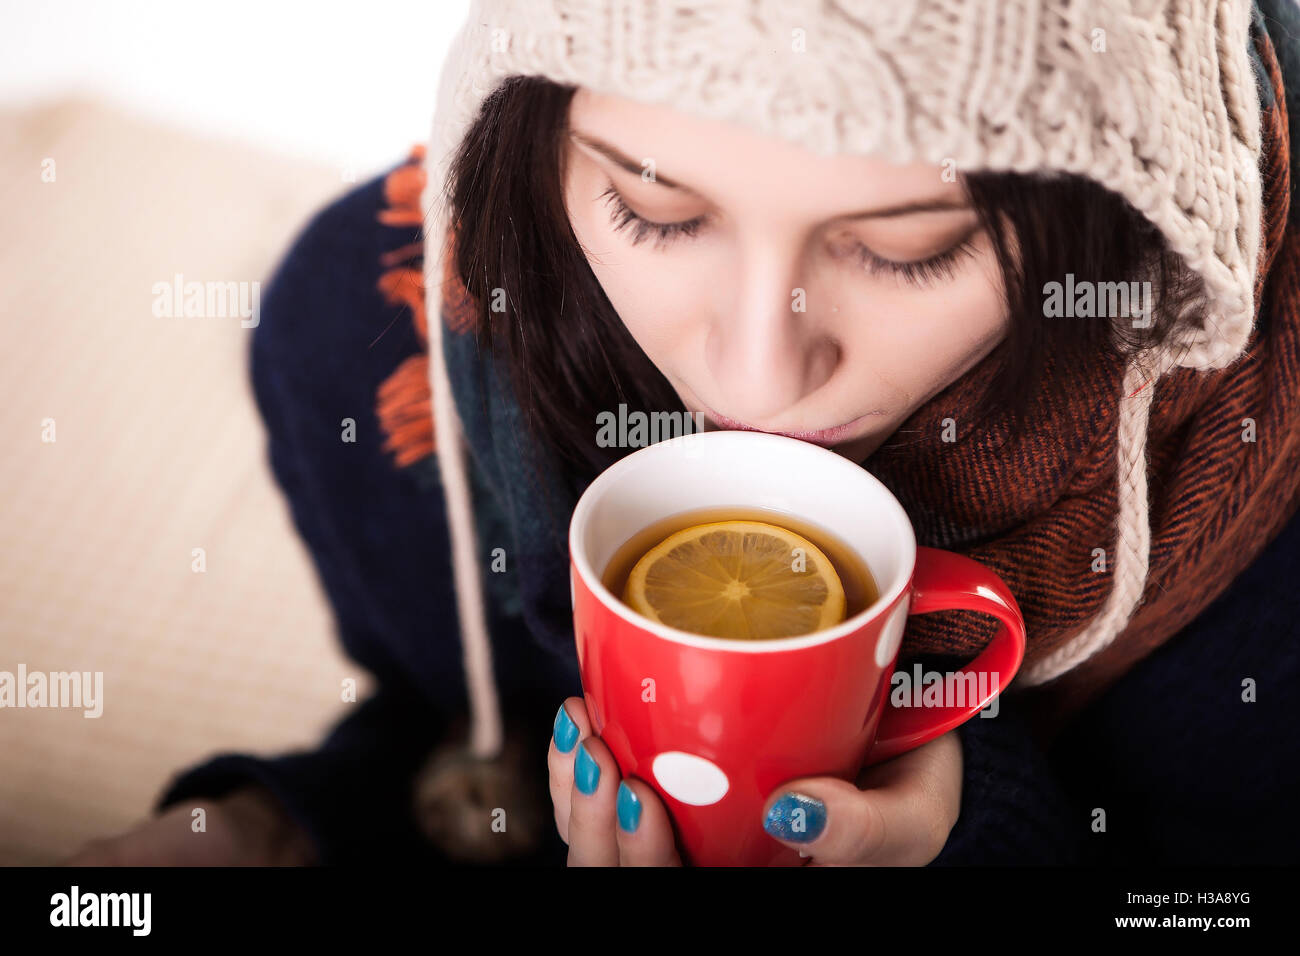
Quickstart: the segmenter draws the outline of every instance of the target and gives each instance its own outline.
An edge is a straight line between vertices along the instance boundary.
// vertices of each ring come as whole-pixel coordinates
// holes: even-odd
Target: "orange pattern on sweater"
[[[430,387],[428,382],[427,325],[422,270],[423,244],[417,241],[380,256],[380,265],[384,268],[376,287],[387,304],[409,308],[422,348],[420,353],[407,358],[381,384],[377,392],[376,415],[386,438],[382,448],[393,456],[396,467],[406,467],[436,452]],[[419,225],[422,220],[420,197],[426,181],[424,165],[425,146],[416,144],[405,163],[390,173],[384,183],[385,208],[378,214],[378,221],[388,226],[407,227]]]
[[[396,467],[406,467],[437,452],[429,380],[428,333],[423,270],[423,241],[416,241],[383,254],[379,259],[383,270],[376,287],[388,305],[408,307],[423,349],[405,360],[379,385],[375,410],[386,439],[382,449],[392,454]],[[384,184],[385,208],[376,216],[380,223],[397,228],[422,225],[421,196],[427,181],[424,144],[416,144],[403,164],[388,174]],[[444,327],[456,334],[468,333],[476,327],[477,306],[455,273],[453,243],[447,243],[444,259],[440,319]]]

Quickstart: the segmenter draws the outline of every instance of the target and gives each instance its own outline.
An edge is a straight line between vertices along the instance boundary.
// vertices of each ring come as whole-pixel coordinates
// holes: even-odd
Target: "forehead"
[[[789,141],[733,123],[701,117],[682,110],[579,88],[573,99],[569,118],[570,128],[602,139],[640,163],[653,159],[655,171],[686,186],[717,206],[741,208],[759,203],[769,209],[785,209],[803,219],[899,204],[914,199],[962,198],[961,185],[944,181],[942,166],[923,163],[895,164],[874,156],[844,154],[824,156]]]

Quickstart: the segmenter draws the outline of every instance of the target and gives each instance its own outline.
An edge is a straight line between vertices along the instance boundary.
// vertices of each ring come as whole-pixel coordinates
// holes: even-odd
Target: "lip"
[[[705,406],[706,414],[723,428],[732,430],[753,431],[782,436],[802,440],[825,447],[837,444],[852,436],[854,429],[867,419],[879,416],[882,412],[874,411],[860,416],[846,423],[825,429],[805,431],[778,431],[761,428],[726,417]]]

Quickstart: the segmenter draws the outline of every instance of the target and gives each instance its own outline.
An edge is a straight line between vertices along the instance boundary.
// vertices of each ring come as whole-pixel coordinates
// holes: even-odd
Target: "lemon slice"
[[[646,553],[633,567],[624,590],[623,601],[644,616],[668,626],[693,633],[724,638],[756,640],[802,635],[834,626],[844,620],[845,598],[842,584],[828,557],[808,539],[776,525],[748,519],[702,523],[675,533]]]

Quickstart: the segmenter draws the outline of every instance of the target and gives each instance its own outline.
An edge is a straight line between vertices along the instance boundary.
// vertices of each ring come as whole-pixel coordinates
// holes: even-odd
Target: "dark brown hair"
[[[572,472],[589,478],[629,450],[600,448],[595,441],[597,413],[616,410],[619,403],[648,412],[682,410],[681,400],[630,335],[605,295],[571,229],[562,193],[569,104],[576,89],[537,77],[511,77],[488,97],[454,157],[446,189],[457,240],[455,268],[479,307],[477,330],[481,342],[506,358],[518,400],[534,436],[548,444]],[[975,173],[960,177],[996,252],[1011,320],[1008,333],[995,351],[998,373],[973,416],[978,422],[995,415],[1019,430],[1030,398],[1040,387],[1054,393],[1066,385],[1043,371],[1049,354],[1064,368],[1076,368],[1100,352],[1119,357],[1163,341],[1179,321],[1198,321],[1204,294],[1200,281],[1167,246],[1160,231],[1122,198],[1088,179],[1073,176]],[[1044,318],[1045,283],[1062,281],[1071,272],[1077,282],[1151,281],[1153,313],[1149,328],[1134,328],[1127,316],[1088,322]],[[490,311],[493,290],[503,290],[505,312]]]

